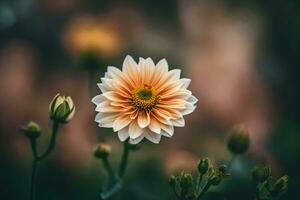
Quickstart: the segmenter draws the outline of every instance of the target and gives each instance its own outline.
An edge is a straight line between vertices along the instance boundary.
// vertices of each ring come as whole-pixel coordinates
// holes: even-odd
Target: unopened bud
[[[201,159],[198,164],[198,170],[200,174],[204,174],[208,171],[209,165],[209,161],[206,157],[205,159]]]
[[[273,192],[277,194],[279,194],[286,191],[288,186],[288,176],[283,176],[277,180],[274,185],[274,189]]]
[[[111,151],[111,147],[110,146],[106,144],[100,143],[97,147],[94,153],[95,157],[101,159],[106,158],[110,155]]]
[[[176,178],[173,174],[169,179],[169,183],[171,187],[175,187],[176,182]]]
[[[270,176],[271,175],[271,171],[270,167],[263,165],[260,165],[256,166],[252,172],[252,178],[257,182],[263,182],[267,180]]]
[[[234,154],[241,154],[245,153],[248,149],[250,144],[249,133],[249,132],[245,127],[241,126],[234,128],[232,134],[229,136],[227,146],[230,152]]]
[[[53,99],[49,105],[49,115],[51,120],[54,120],[60,123],[67,123],[74,115],[75,111],[75,107],[72,99],[68,96],[69,97],[62,96],[59,94],[57,94]]]
[[[180,185],[182,188],[183,189],[187,190],[188,188],[192,186],[193,182],[193,179],[191,174],[186,173],[182,173],[181,176]]]
[[[222,180],[222,176],[219,172],[214,170],[208,178],[208,182],[209,184],[214,186],[218,185],[221,181]]]
[[[41,131],[40,126],[36,123],[32,121],[30,121],[26,126],[22,128],[22,129],[27,137],[31,139],[36,139],[41,135]]]

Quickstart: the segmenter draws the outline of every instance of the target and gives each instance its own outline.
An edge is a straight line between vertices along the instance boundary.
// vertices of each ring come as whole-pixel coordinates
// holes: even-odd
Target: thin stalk
[[[31,139],[30,142],[31,142],[31,146],[33,157],[32,171],[31,175],[30,196],[30,200],[34,200],[34,198],[35,183],[37,167],[37,161],[38,163],[37,156],[36,141],[35,139]]]
[[[50,143],[47,149],[41,156],[37,156],[37,160],[39,161],[43,159],[49,155],[54,149],[55,147],[57,134],[59,126],[59,122],[58,122],[54,120],[53,122],[52,129],[52,133]]]
[[[200,200],[207,191],[209,189],[210,185],[208,182],[207,182],[203,189],[201,191],[197,199]]]
[[[195,191],[196,189],[196,193],[198,196],[200,192],[200,188],[203,178],[203,174],[199,174],[197,178],[196,187]]]
[[[228,170],[231,171],[232,166],[235,161],[236,161],[237,157],[236,153],[235,155],[234,153],[231,157],[231,158],[228,164]]]
[[[30,200],[34,200],[35,198],[35,182],[36,178],[37,166],[38,160],[34,158],[32,166],[32,171],[31,180],[30,195]]]
[[[102,159],[102,160],[104,167],[108,174],[111,180],[114,180],[115,178],[115,174],[107,158],[108,157]]]
[[[88,72],[88,86],[89,96],[91,99],[94,95],[94,90],[95,74],[95,70],[91,69],[89,69]]]
[[[123,153],[120,166],[119,168],[119,172],[118,174],[121,179],[124,175],[128,164],[129,148],[129,144],[127,139],[124,143],[123,149]]]

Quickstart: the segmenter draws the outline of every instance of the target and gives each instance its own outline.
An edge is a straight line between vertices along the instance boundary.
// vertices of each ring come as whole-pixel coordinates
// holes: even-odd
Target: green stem
[[[36,159],[33,160],[32,169],[31,181],[30,194],[30,200],[34,200],[35,198],[34,199],[35,195],[34,197],[35,191],[34,193],[35,189],[35,184],[36,176],[37,166],[38,160]]]
[[[228,164],[228,170],[231,171],[232,166],[236,159],[237,159],[237,155],[233,154]]]
[[[114,180],[115,178],[115,174],[107,158],[108,157],[102,159],[102,160],[104,167],[108,174],[111,180]]]
[[[50,143],[47,149],[41,156],[37,156],[37,160],[39,161],[44,159],[46,157],[53,151],[55,147],[57,134],[59,126],[59,122],[58,122],[54,120],[53,123],[52,129],[52,133]]]
[[[91,69],[89,69],[88,72],[88,89],[90,98],[92,98],[94,95],[94,90],[95,74],[95,70]]]
[[[200,191],[200,187],[203,179],[203,174],[199,174],[197,178],[196,186],[196,190],[195,190],[197,195],[199,195]]]
[[[123,149],[123,153],[120,166],[118,176],[119,174],[120,179],[121,178],[123,177],[127,167],[128,162],[129,150],[129,144],[127,139],[124,143]]]
[[[34,193],[35,187],[35,183],[37,167],[37,161],[38,163],[37,156],[36,141],[35,139],[31,139],[30,142],[31,142],[31,146],[33,157],[32,172],[31,176],[30,195],[30,200],[34,200],[34,196],[35,192]]]
[[[210,186],[211,185],[207,182],[203,189],[201,191],[197,199],[199,200],[202,198],[200,197],[204,197],[202,196],[206,193]]]

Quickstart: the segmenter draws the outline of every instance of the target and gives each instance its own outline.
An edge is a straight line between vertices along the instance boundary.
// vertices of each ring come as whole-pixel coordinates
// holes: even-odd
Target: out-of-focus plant
[[[122,44],[121,39],[117,32],[107,25],[99,23],[98,20],[91,17],[82,17],[78,19],[71,22],[65,31],[64,36],[64,42],[66,47],[68,51],[76,57],[76,62],[79,67],[88,73],[88,86],[90,98],[94,95],[95,89],[95,78],[98,70],[104,65],[105,61],[118,54],[123,48]]]
[[[68,123],[74,115],[75,111],[75,107],[73,101],[70,97],[61,96],[59,93],[53,99],[49,105],[49,116],[52,121],[52,127],[50,143],[44,153],[40,154],[38,153],[37,144],[37,140],[41,134],[40,126],[36,123],[31,121],[24,127],[22,129],[24,133],[30,141],[33,158],[32,171],[31,181],[30,198],[32,200],[35,198],[35,182],[38,163],[48,157],[55,147],[57,134],[58,134],[59,125],[61,124]]]
[[[172,175],[169,180],[169,183],[172,188],[175,195],[177,199],[184,200],[193,200],[202,199],[203,197],[210,188],[214,186],[218,186],[222,181],[225,178],[229,176],[226,165],[220,165],[217,167],[211,166],[209,159],[201,159],[198,164],[198,173],[197,177],[193,178],[191,174],[185,172],[181,172],[180,174],[176,176]]]
[[[174,127],[183,127],[185,124],[184,116],[194,111],[197,100],[187,88],[192,80],[180,77],[181,71],[177,69],[169,71],[169,66],[165,59],[161,60],[155,65],[151,58],[140,58],[139,63],[135,62],[132,57],[127,56],[123,63],[122,71],[115,67],[109,67],[101,81],[98,85],[102,93],[94,97],[91,101],[96,105],[96,109],[97,114],[95,120],[100,127],[113,128],[113,131],[117,133],[124,146],[119,168],[118,173],[114,172],[108,160],[108,146],[102,144],[96,149],[95,153],[96,157],[102,159],[103,164],[109,175],[110,179],[103,189],[101,195],[103,199],[109,198],[121,189],[123,176],[125,175],[130,150],[138,149],[134,146],[139,143],[145,138],[153,143],[158,144],[163,136],[172,137],[174,133]]]
[[[287,191],[288,183],[288,176],[285,175],[277,179],[274,179],[271,175],[271,168],[265,165],[258,165],[253,169],[252,173],[252,177],[253,181],[256,183],[256,200],[274,200],[278,199]]]
[[[231,133],[228,138],[227,143],[227,147],[232,156],[231,157],[231,161],[230,159],[228,166],[230,171],[232,164],[239,155],[242,155],[246,153],[249,148],[250,144],[250,140],[249,133],[248,129],[244,126],[242,125],[238,125],[240,126],[235,126],[231,132]]]

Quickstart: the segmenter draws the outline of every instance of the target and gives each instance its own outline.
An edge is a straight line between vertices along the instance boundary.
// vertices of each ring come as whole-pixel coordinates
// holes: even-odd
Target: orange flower
[[[113,128],[114,132],[118,132],[119,140],[124,141],[129,137],[131,143],[136,144],[140,142],[144,137],[154,143],[159,143],[161,136],[172,137],[174,131],[174,127],[183,127],[185,123],[183,116],[192,113],[196,107],[195,104],[198,101],[187,88],[192,80],[184,78],[180,79],[181,70],[176,69],[169,71],[168,63],[164,58],[155,65],[151,58],[144,59],[140,58],[138,65],[129,55],[124,60],[122,71],[114,67],[108,67],[108,71],[105,74],[104,78],[101,78],[102,83],[98,84],[102,94],[94,97],[92,101],[96,106],[96,110],[97,114],[95,120],[102,127]]]

